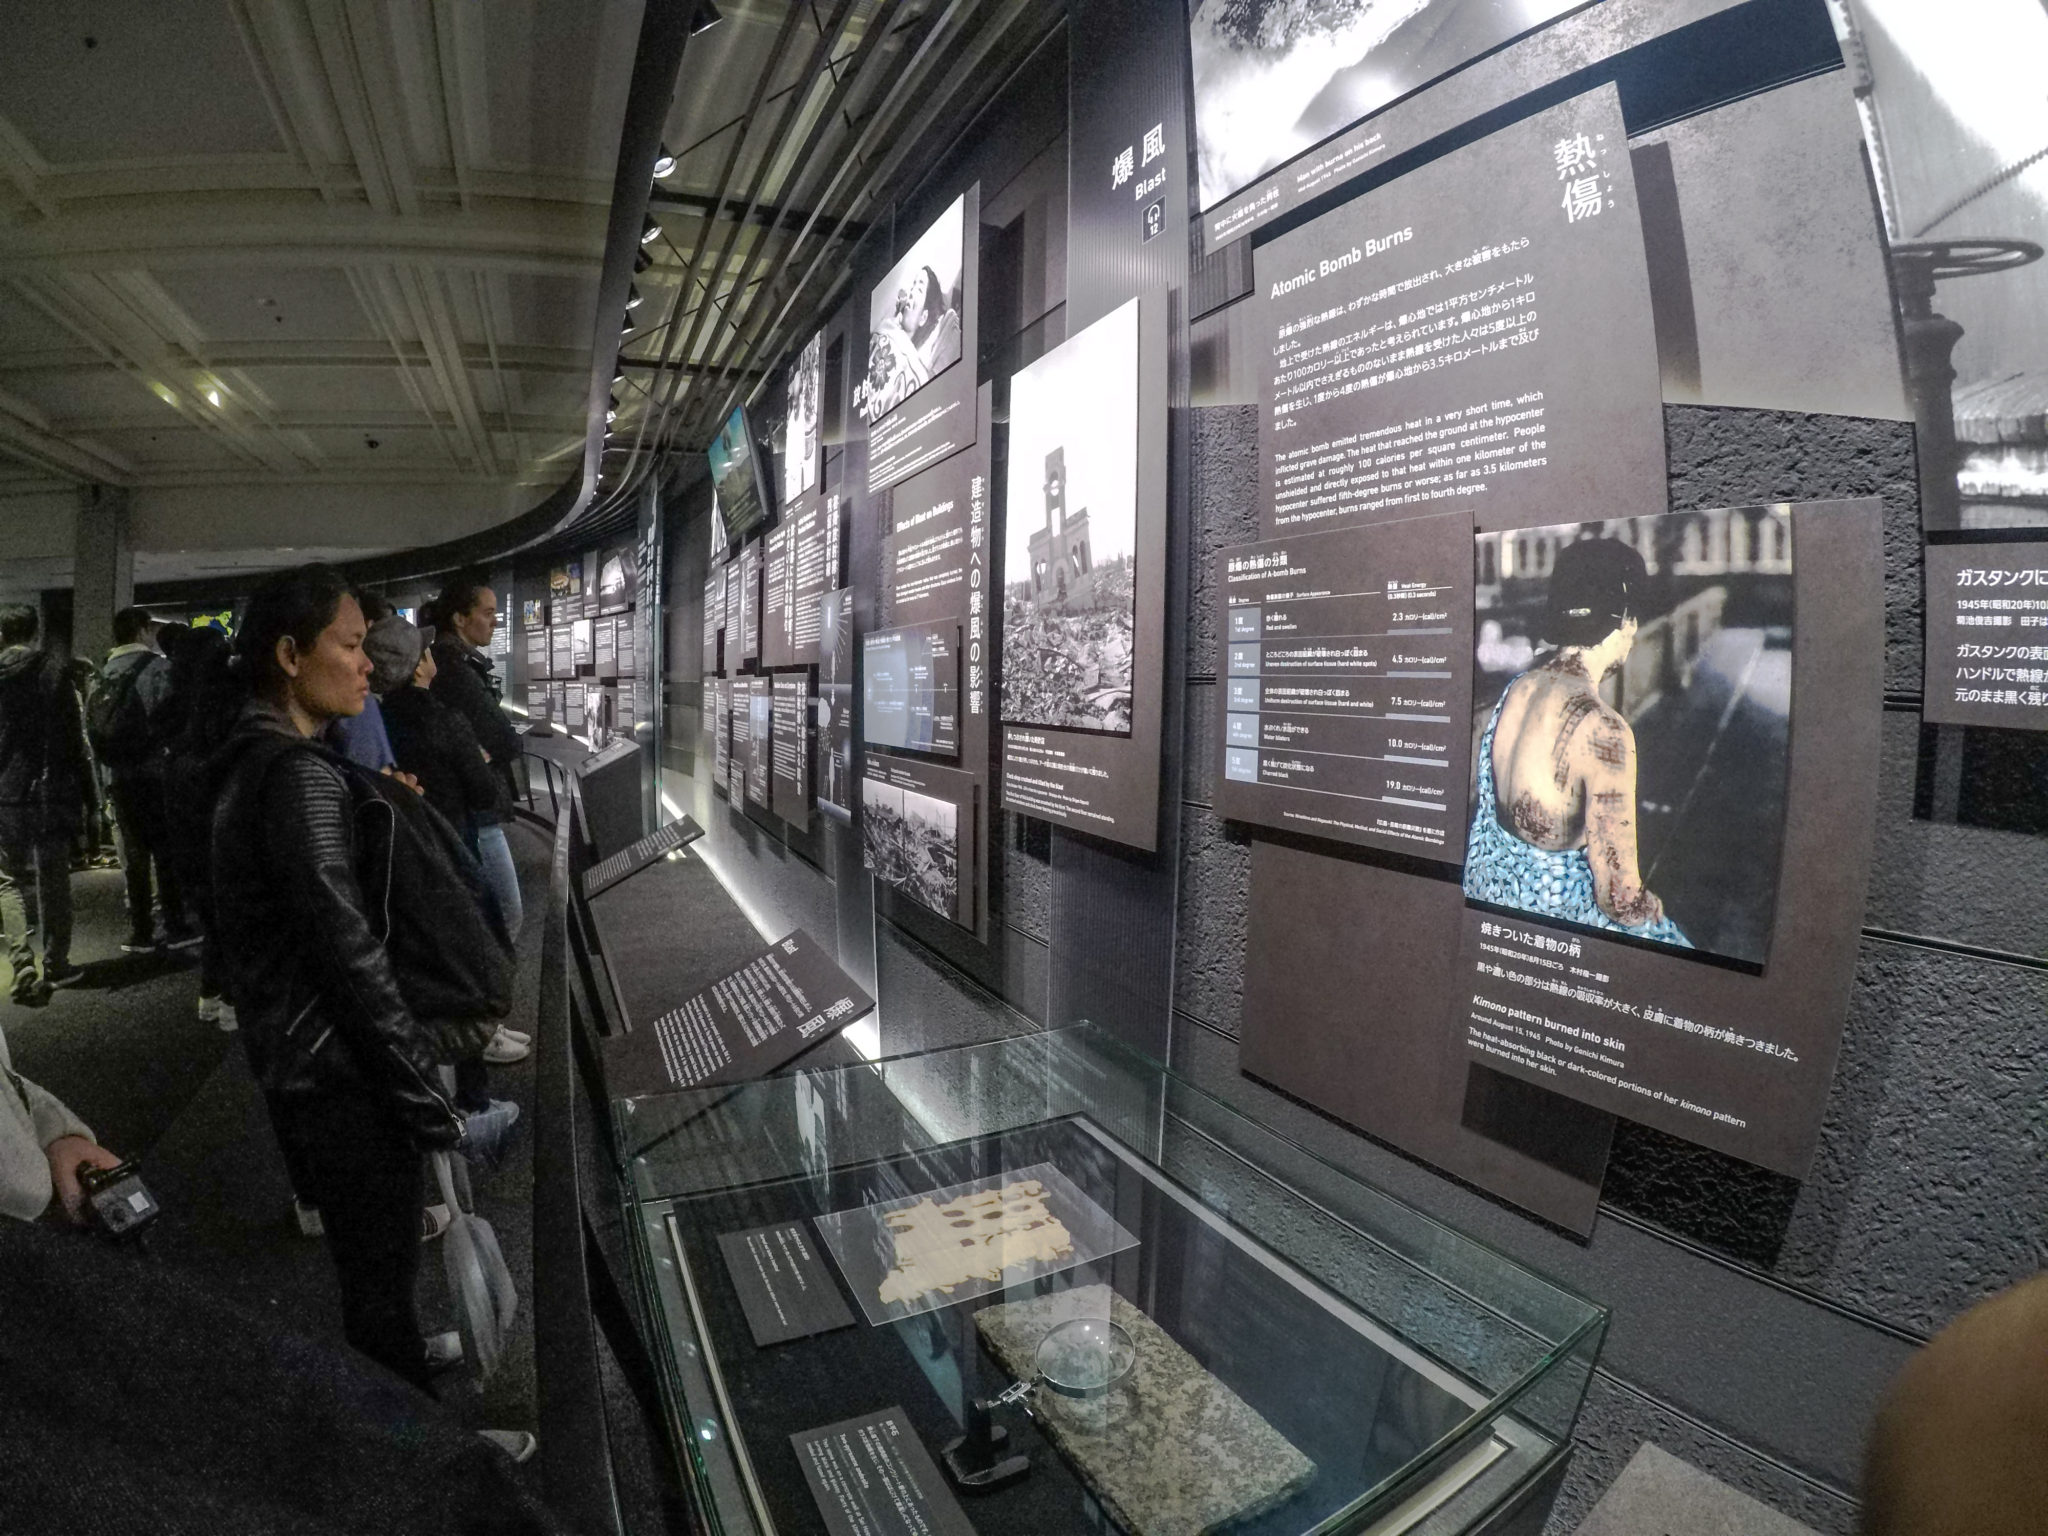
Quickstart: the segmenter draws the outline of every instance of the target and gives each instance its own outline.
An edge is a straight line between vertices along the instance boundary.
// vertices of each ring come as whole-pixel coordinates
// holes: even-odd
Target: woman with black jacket
[[[418,1385],[428,1383],[428,1358],[414,1306],[423,1194],[422,1152],[461,1145],[466,1123],[438,1084],[435,1040],[409,1011],[382,936],[383,911],[373,911],[358,880],[359,843],[390,822],[356,817],[347,768],[317,737],[333,719],[361,711],[370,673],[360,607],[339,574],[312,565],[271,577],[252,596],[236,641],[236,664],[252,693],[218,759],[211,842],[213,889],[221,952],[254,1072],[272,1100],[278,1129],[320,1210],[340,1281],[347,1337],[355,1347]]]

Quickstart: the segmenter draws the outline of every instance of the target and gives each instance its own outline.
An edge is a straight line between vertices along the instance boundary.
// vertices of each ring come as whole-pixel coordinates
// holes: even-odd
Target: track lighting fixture
[[[717,24],[723,19],[711,0],[700,0],[692,25],[692,34],[700,33]]]
[[[629,311],[637,307],[642,301],[642,296],[636,285],[630,285],[625,307]]]
[[[622,325],[622,335],[629,335],[635,330],[635,322],[629,311],[624,317]]]
[[[615,422],[619,414],[619,403],[616,396],[609,397],[606,418],[607,425]]]
[[[651,252],[644,246],[636,251],[633,263],[633,269],[636,274],[643,272],[653,265],[653,258]]]
[[[650,244],[662,235],[662,227],[659,221],[650,215],[644,223],[640,242],[642,246]]]
[[[653,176],[657,179],[662,179],[672,174],[676,167],[676,157],[664,144],[660,148],[653,169]]]

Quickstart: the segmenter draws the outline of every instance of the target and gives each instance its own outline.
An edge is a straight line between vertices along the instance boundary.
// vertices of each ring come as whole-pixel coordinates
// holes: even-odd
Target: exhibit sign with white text
[[[1647,266],[1617,91],[1606,85],[1460,148],[1254,251],[1260,367],[1260,515],[1267,538],[1463,508],[1480,531],[1661,511],[1666,499],[1662,396]]]
[[[873,496],[975,442],[979,186],[959,195],[917,239],[871,292],[865,372],[854,390],[854,408],[867,426],[867,491]]]

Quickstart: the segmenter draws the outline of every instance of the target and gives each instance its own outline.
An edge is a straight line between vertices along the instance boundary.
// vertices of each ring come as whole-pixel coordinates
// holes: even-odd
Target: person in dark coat
[[[72,840],[80,829],[90,773],[76,693],[62,660],[36,645],[37,617],[33,608],[14,604],[0,609],[0,920],[13,968],[11,995],[16,1003],[39,1003],[51,988],[72,985],[83,973],[68,959],[73,927],[69,885]],[[32,896],[42,940],[41,970],[36,967],[29,904]]]
[[[426,799],[459,832],[474,853],[480,828],[502,821],[509,808],[503,784],[492,771],[467,721],[436,698],[431,690],[437,662],[423,632],[396,614],[373,623],[364,643],[373,664],[372,693],[380,698],[398,771],[412,777]],[[480,1053],[465,1051],[456,1057],[457,1104],[468,1113],[516,1106],[491,1099],[482,1063],[508,1064],[530,1055],[530,1038],[523,1033],[498,1024]]]
[[[464,1144],[466,1121],[439,1086],[437,1040],[408,1007],[380,928],[385,914],[365,896],[358,868],[392,857],[391,821],[356,818],[346,765],[317,738],[335,717],[360,712],[372,667],[361,646],[366,627],[346,581],[313,565],[272,576],[251,597],[236,642],[236,660],[251,694],[231,737],[210,765],[214,776],[211,869],[222,956],[250,1061],[304,1194],[318,1207],[340,1283],[345,1333],[353,1346],[408,1380],[426,1387],[432,1368],[413,1300],[421,1235],[422,1153]]]
[[[450,581],[433,604],[435,676],[433,694],[467,721],[506,791],[507,807],[517,796],[517,771],[521,750],[516,730],[500,706],[502,686],[487,650],[497,623],[497,594],[486,584],[469,576]],[[506,836],[505,813],[478,820],[477,853],[510,934],[517,940],[523,921],[523,907],[517,875]]]

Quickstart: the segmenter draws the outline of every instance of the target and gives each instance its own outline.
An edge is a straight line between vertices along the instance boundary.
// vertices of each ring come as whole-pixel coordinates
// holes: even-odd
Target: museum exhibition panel
[[[708,1530],[862,1536],[1570,1531],[1648,1444],[1801,1530],[1853,1531],[1861,1433],[1885,1379],[1945,1319],[2038,1259],[2039,1177],[2023,1155],[2048,908],[2035,840],[2048,826],[2048,376],[2039,368],[2048,120],[2016,63],[1975,92],[1973,64],[1999,49],[2048,65],[2048,12],[1971,0],[1946,34],[1909,0],[1448,0],[1317,6],[1275,0],[1018,4],[970,114],[882,145],[856,199],[833,162],[790,159],[789,184],[831,211],[830,241],[722,291],[750,351],[699,386],[698,435],[605,541],[511,569],[506,663],[529,715],[591,751],[563,775],[555,898],[580,1190],[615,1245],[607,1274],[678,1489]],[[733,205],[736,230],[812,217]],[[1927,1195],[1992,1145],[1981,1181]]]

